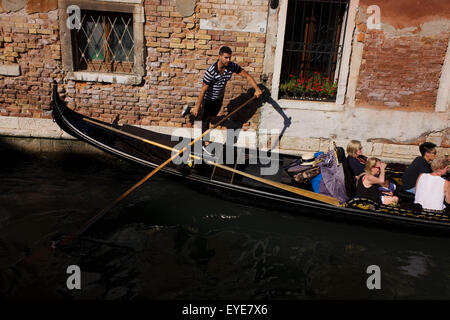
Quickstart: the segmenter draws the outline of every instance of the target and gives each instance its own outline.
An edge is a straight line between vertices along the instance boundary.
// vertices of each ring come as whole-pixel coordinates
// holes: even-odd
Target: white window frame
[[[438,112],[447,112],[450,108],[450,38],[449,40],[447,50],[443,66],[442,67],[442,71],[441,76],[439,82],[439,86],[437,95],[435,111]]]
[[[283,52],[286,24],[288,4],[288,0],[281,0],[278,18],[277,42],[275,54],[274,67],[274,71],[272,83],[272,92],[277,102],[282,108],[315,110],[332,111],[342,111],[344,108],[345,98],[347,91],[347,85],[349,77],[350,67],[350,57],[354,31],[356,24],[356,14],[359,0],[350,0],[349,4],[348,15],[342,54],[341,63],[338,81],[336,98],[336,102],[307,101],[303,100],[278,99]]]

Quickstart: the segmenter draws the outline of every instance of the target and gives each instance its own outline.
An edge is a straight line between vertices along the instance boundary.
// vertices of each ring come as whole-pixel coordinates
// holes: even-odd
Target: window
[[[134,69],[134,45],[132,15],[129,13],[120,13],[81,10],[81,29],[72,29],[72,45],[74,68],[77,71],[83,70],[104,72],[127,73],[132,73]]]
[[[279,98],[305,100],[330,101],[336,101],[338,79],[342,57],[344,38],[346,30],[349,0],[288,0],[286,20],[278,96]]]
[[[141,84],[144,73],[144,47],[143,43],[144,7],[138,0],[123,0],[119,2],[111,0],[59,0],[60,32],[61,36],[63,65],[67,79],[86,81],[132,84]],[[69,15],[66,9],[70,6],[77,6],[80,10],[80,29],[69,29],[66,24]]]

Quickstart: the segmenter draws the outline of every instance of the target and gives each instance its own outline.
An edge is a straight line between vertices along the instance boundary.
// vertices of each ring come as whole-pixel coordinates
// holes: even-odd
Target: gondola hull
[[[190,168],[186,165],[180,165],[170,164],[161,171],[188,184],[192,187],[220,198],[253,206],[260,206],[271,209],[293,213],[320,217],[330,220],[341,220],[369,224],[375,224],[382,228],[407,228],[405,230],[426,231],[436,235],[441,234],[450,235],[450,220],[448,216],[425,211],[417,212],[397,208],[391,209],[384,206],[378,207],[373,210],[365,210],[358,207],[345,206],[336,206],[301,196],[236,175],[203,163]],[[153,168],[157,167],[171,156],[172,151],[141,141],[145,139],[174,148],[178,142],[170,136],[131,126],[117,126],[86,117],[68,108],[59,96],[56,85],[54,85],[52,97],[54,119],[61,129],[76,138],[86,142],[97,148],[121,158]],[[280,170],[269,178],[273,180],[283,180],[283,164],[292,160],[292,156],[280,154],[276,156],[280,164]],[[240,164],[235,167],[239,170],[254,173],[260,164]],[[249,149],[233,148],[234,155],[251,153]]]

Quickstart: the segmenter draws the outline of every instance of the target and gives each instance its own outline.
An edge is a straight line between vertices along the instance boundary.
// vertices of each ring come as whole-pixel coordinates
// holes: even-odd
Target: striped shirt
[[[240,73],[243,69],[237,64],[230,61],[229,64],[225,69],[224,73],[222,74],[219,72],[217,64],[219,62],[215,62],[215,63],[208,67],[204,75],[203,81],[208,87],[204,99],[211,101],[215,101],[223,98],[227,81],[230,80],[233,73]]]

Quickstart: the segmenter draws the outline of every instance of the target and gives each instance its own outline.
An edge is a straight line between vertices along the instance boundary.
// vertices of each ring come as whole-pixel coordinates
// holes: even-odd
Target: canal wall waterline
[[[4,146],[27,152],[67,152],[105,154],[103,151],[77,139],[62,131],[56,123],[51,119],[0,116],[0,138]],[[258,145],[260,149],[272,149],[285,154],[300,155],[306,152],[314,152],[319,151],[326,152],[333,147],[333,142],[345,149],[348,142],[347,140],[339,140],[310,138],[292,139],[288,137],[281,137],[282,144],[280,148],[280,135],[272,132],[261,130],[257,132],[251,130],[236,132],[238,138],[235,146],[254,148]],[[377,157],[387,162],[410,163],[419,153],[418,146],[414,144],[408,145],[403,145],[388,143],[377,143],[362,141],[365,155]],[[189,138],[199,135],[198,128],[184,128],[153,126],[137,126],[145,129],[164,134]],[[226,140],[226,130],[216,130],[211,131],[211,140],[223,144]],[[450,148],[437,147],[438,154],[450,154]]]

